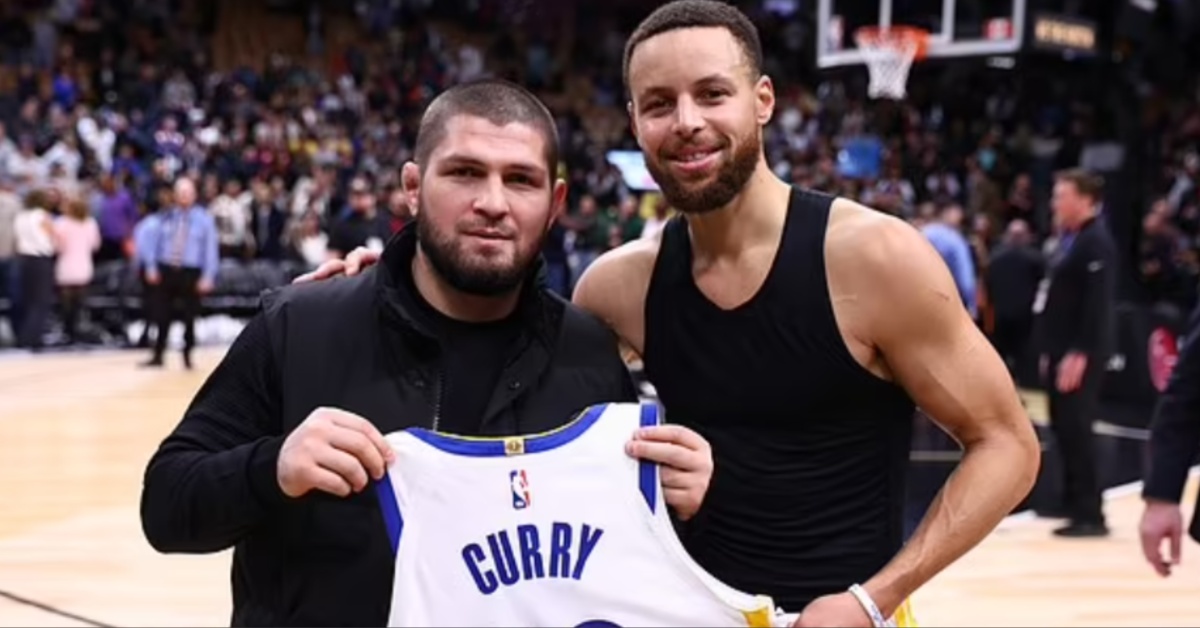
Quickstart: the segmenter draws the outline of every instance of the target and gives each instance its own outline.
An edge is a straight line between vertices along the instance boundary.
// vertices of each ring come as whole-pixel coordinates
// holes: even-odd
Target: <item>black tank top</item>
[[[699,564],[719,579],[745,592],[771,595],[787,612],[799,612],[812,599],[865,581],[887,563],[902,546],[905,482],[915,405],[902,389],[871,374],[852,357],[837,327],[826,281],[824,239],[833,198],[793,188],[780,246],[763,286],[748,302],[728,311],[709,301],[693,282],[690,236],[683,218],[671,220],[664,231],[646,302],[644,364],[670,422],[688,426],[708,438],[714,450],[715,472],[701,512],[683,535],[684,544]]]

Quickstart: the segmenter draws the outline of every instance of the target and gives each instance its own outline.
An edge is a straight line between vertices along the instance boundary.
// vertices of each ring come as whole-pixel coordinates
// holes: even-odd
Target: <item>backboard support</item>
[[[1026,0],[818,0],[817,31],[817,64],[821,69],[865,64],[866,59],[855,43],[855,31],[864,26],[906,25],[927,29],[930,34],[925,58],[944,58],[1009,55],[1018,52],[1022,47],[1026,18]]]

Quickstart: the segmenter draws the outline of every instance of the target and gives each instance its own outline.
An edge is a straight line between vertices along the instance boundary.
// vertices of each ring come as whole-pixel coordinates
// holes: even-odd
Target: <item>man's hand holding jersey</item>
[[[664,499],[682,522],[691,519],[699,510],[709,485],[714,468],[711,447],[699,434],[688,428],[678,425],[669,424],[642,428],[626,446],[626,451],[630,456],[660,464]]]
[[[314,489],[342,497],[363,491],[371,481],[381,479],[394,458],[394,453],[380,432],[371,422],[355,414],[332,408],[317,408],[284,440],[277,463],[277,477],[279,485],[284,494],[293,498],[301,497]]]

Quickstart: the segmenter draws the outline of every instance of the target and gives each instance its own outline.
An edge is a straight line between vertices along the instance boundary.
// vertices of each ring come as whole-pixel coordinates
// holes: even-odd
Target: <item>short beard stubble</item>
[[[720,167],[715,180],[711,183],[698,189],[690,189],[668,172],[667,167],[649,159],[645,160],[647,169],[670,206],[686,214],[699,214],[714,211],[729,204],[744,188],[756,169],[761,152],[761,141],[757,133],[753,131],[741,139],[738,147],[731,155],[731,159]]]
[[[488,266],[480,267],[472,265],[459,248],[457,238],[436,232],[428,221],[422,219],[424,212],[418,211],[415,219],[418,245],[435,272],[454,289],[465,294],[484,297],[493,297],[509,294],[519,289],[535,264],[543,242],[544,235],[535,243],[534,254],[523,260],[519,255],[509,267]]]

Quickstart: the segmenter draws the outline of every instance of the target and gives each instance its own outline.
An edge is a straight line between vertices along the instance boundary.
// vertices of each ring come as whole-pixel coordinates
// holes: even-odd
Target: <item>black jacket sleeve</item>
[[[141,506],[142,529],[150,544],[158,551],[199,553],[220,551],[234,545],[260,522],[273,506],[287,501],[277,482],[276,465],[284,437],[281,426],[280,376],[274,361],[269,332],[263,312],[253,317],[191,402],[181,422],[165,440],[150,461],[144,478]]]
[[[1083,315],[1077,328],[1077,333],[1070,347],[1070,351],[1077,352],[1099,359],[1108,359],[1100,353],[1107,349],[1108,342],[1104,335],[1108,333],[1115,304],[1114,300],[1116,264],[1115,253],[1108,245],[1108,241],[1093,232],[1079,252],[1084,257],[1081,261],[1083,268]],[[1106,228],[1101,225],[1093,228],[1098,229]]]
[[[1149,466],[1143,492],[1145,498],[1178,503],[1182,495],[1190,466],[1200,451],[1200,307],[1191,314],[1180,358],[1174,368],[1167,388],[1159,400],[1152,422],[1148,456]]]

